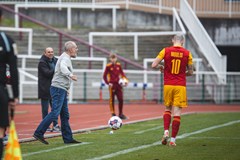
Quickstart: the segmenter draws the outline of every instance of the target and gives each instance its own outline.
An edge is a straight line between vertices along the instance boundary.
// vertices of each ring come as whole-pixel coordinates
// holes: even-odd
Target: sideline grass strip
[[[131,148],[124,150],[120,151],[110,154],[99,157],[91,158],[93,159],[87,159],[90,160],[99,160],[111,158],[118,156],[122,154],[125,154],[136,151],[147,148],[152,147],[157,145],[161,145],[161,141],[160,141],[147,145],[145,145],[137,147]],[[192,135],[198,134],[208,131],[223,127],[235,124],[236,123],[240,123],[240,120],[236,120],[238,121],[234,121],[219,125],[214,126],[200,130],[194,132],[188,133],[186,133],[177,137],[177,139],[182,139]]]

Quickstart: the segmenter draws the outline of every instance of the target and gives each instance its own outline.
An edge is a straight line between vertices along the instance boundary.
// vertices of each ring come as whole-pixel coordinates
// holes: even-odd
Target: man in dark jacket
[[[54,57],[54,53],[53,48],[49,47],[47,47],[44,52],[41,58],[40,59],[38,66],[38,96],[41,100],[42,112],[42,118],[43,120],[48,113],[49,103],[51,107],[51,102],[50,89],[51,83],[54,73],[55,67],[57,60],[58,59]],[[53,126],[52,130],[51,128],[47,129],[50,131],[54,131],[59,132],[60,130],[60,128],[58,124],[58,120],[57,119],[53,121]]]
[[[17,60],[17,46],[15,42],[7,35],[4,32],[0,31],[0,160],[2,157],[4,145],[3,147],[3,139],[5,132],[6,128],[9,126],[9,116],[8,112],[9,108],[13,111],[18,102],[19,92],[19,81],[18,77]],[[7,70],[7,66],[9,66],[9,70],[11,77],[9,83],[12,87],[8,90],[6,86],[7,82],[6,72]],[[2,11],[0,8],[0,22],[1,24],[2,16]]]

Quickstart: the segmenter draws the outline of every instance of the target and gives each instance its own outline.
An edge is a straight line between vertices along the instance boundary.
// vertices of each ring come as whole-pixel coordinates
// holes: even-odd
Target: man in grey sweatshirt
[[[71,59],[72,58],[76,58],[78,49],[76,43],[72,41],[69,41],[65,43],[65,50],[59,58],[56,65],[55,70],[55,72],[52,81],[50,92],[52,99],[52,109],[50,113],[43,119],[34,133],[33,137],[45,144],[50,144],[44,139],[44,135],[46,131],[49,126],[53,121],[55,119],[60,115],[61,123],[61,127],[62,137],[65,144],[72,143],[81,143],[81,142],[74,140],[72,136],[72,131],[69,124],[69,120],[68,101],[67,99],[68,93],[69,88],[72,81],[77,81],[77,76],[73,74],[73,69]]]

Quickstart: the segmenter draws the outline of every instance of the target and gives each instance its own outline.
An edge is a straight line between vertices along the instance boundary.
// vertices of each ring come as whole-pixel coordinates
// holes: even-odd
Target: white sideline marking
[[[50,149],[38,151],[36,152],[27,153],[22,155],[24,157],[26,157],[42,153],[45,153],[53,151],[60,150],[67,148],[78,146],[83,145],[90,144],[90,142],[83,142],[81,143],[70,145],[63,146]]]
[[[135,134],[140,134],[150,131],[156,130],[164,127],[162,126],[159,126],[152,128],[140,131],[137,131],[133,133]]]
[[[118,156],[119,155],[120,155],[132,152],[143,149],[151,147],[158,145],[161,145],[161,141],[158,141],[151,144],[145,145],[144,145],[132,148],[127,149],[117,152],[106,155],[99,157],[91,158],[93,159],[87,159],[90,160],[99,160],[106,159]],[[177,137],[177,139],[182,139],[187,137],[193,135],[205,132],[219,128],[231,125],[236,123],[240,123],[240,120],[235,120],[237,121],[233,121],[223,124],[214,126],[199,130],[194,132],[188,133],[183,134]]]
[[[240,138],[236,138],[222,137],[188,137],[191,139],[223,139],[223,140],[227,139],[230,140],[228,139],[233,140],[240,140]]]

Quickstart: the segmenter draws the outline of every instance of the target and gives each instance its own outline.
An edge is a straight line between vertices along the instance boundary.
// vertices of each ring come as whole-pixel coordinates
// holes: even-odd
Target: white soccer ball
[[[124,78],[120,78],[118,83],[122,86],[126,86],[128,84],[128,80]]]
[[[108,122],[109,127],[114,130],[117,130],[121,128],[122,124],[122,120],[117,116],[114,116],[110,118]]]

